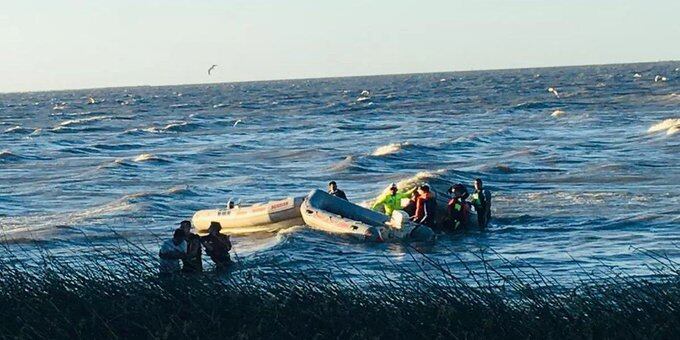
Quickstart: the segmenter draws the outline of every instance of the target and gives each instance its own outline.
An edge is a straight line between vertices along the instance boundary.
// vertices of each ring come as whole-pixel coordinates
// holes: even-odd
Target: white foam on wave
[[[341,171],[347,169],[353,165],[355,161],[356,160],[354,156],[347,156],[347,157],[338,163],[330,167],[331,172],[332,171]]]
[[[10,133],[21,132],[26,131],[24,130],[26,129],[21,126],[15,126],[8,128],[4,130],[4,133]]]
[[[91,219],[126,211],[131,211],[136,208],[136,204],[131,201],[136,195],[126,195],[121,198],[104,204],[83,209],[78,211],[21,216],[7,217],[0,217],[0,226],[4,237],[6,237],[41,238],[57,231],[56,226],[68,226],[82,222]]]
[[[383,156],[396,153],[402,150],[403,147],[411,144],[408,142],[404,142],[402,143],[391,143],[387,145],[381,146],[374,150],[371,154],[373,156]]]
[[[650,127],[647,131],[649,133],[654,133],[666,131],[666,135],[672,135],[680,131],[680,118],[670,118],[655,124]]]
[[[140,162],[153,161],[157,161],[162,160],[162,159],[151,153],[144,153],[137,156],[132,160],[135,162]]]
[[[566,112],[562,110],[558,110],[560,109],[553,111],[554,112],[550,115],[553,117],[558,117],[563,115],[567,113]]]
[[[109,116],[95,116],[91,117],[74,119],[64,121],[58,124],[58,127],[65,127],[74,125],[78,125],[89,122],[102,120],[110,118]]]
[[[5,149],[4,150],[0,150],[0,159],[5,159],[17,157],[16,155],[9,150]]]
[[[132,133],[142,131],[149,133],[164,133],[171,132],[175,130],[184,126],[188,125],[189,123],[185,121],[174,121],[169,123],[163,127],[155,127],[155,126],[144,128],[139,129],[139,128],[130,129],[125,131],[127,133]]]

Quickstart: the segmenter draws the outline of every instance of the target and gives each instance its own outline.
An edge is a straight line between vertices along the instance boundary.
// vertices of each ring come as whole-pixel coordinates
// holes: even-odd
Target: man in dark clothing
[[[415,214],[411,218],[414,222],[426,225],[427,226],[433,228],[435,224],[436,202],[436,198],[432,194],[428,185],[421,185],[418,190],[418,195],[416,199],[416,210]]]
[[[471,197],[471,202],[474,206],[477,213],[478,222],[479,228],[486,228],[491,218],[491,195],[490,191],[483,188],[483,184],[481,178],[476,178],[473,183],[474,183],[475,190]]]
[[[207,236],[201,237],[201,242],[206,252],[215,264],[217,270],[223,270],[227,268],[231,262],[229,251],[231,250],[232,246],[229,235],[220,234],[221,226],[219,222],[211,222]]]
[[[465,201],[469,195],[464,185],[460,183],[449,188],[448,192],[452,194],[453,198],[449,201],[447,206],[450,219],[451,219],[450,226],[455,230],[456,230],[467,225],[469,217],[469,203]]]
[[[182,272],[188,273],[195,272],[200,272],[203,270],[202,265],[202,252],[201,239],[197,234],[191,233],[191,222],[186,220],[180,223],[180,228],[185,232],[187,245],[187,250],[186,257],[182,261],[183,263]]]
[[[341,190],[337,188],[337,184],[335,181],[331,181],[328,185],[328,193],[339,198],[346,200],[348,200],[346,194]]]

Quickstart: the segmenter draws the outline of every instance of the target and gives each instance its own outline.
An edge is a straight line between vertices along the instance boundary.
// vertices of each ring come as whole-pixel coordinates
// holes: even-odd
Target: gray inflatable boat
[[[416,224],[408,220],[408,215],[402,211],[397,211],[391,216],[368,209],[331,195],[323,191],[316,189],[311,192],[302,204],[300,209],[304,222],[313,229],[339,234],[349,235],[368,240],[381,242],[398,240],[413,241],[430,241],[434,239],[434,233],[429,227]]]

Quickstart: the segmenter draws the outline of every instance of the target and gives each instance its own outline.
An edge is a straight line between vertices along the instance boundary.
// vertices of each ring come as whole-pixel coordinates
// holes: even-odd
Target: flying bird
[[[236,127],[238,123],[239,125],[239,123],[243,121],[240,119],[238,119],[238,121],[237,119],[233,125],[233,127]]]
[[[558,98],[560,98],[558,93],[556,89],[552,87],[550,87],[549,89],[548,87],[548,92],[552,93]]]
[[[211,72],[219,65],[214,64],[208,69],[207,73],[208,71],[208,75],[211,75]]]

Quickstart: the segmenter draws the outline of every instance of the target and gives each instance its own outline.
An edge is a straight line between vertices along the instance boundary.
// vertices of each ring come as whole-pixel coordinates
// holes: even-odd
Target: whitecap
[[[558,110],[560,109],[553,111],[554,112],[550,115],[553,117],[558,117],[563,115],[567,113],[566,112],[562,110]]]
[[[331,172],[332,171],[340,171],[345,170],[349,168],[353,165],[355,161],[355,157],[353,156],[347,156],[347,157],[338,163],[330,167]]]
[[[666,119],[662,121],[651,126],[647,131],[649,133],[653,133],[665,131],[667,135],[671,135],[676,133],[680,128],[680,118],[669,118],[671,119]]]
[[[149,153],[144,153],[137,156],[132,160],[135,162],[140,162],[153,161],[157,161],[162,160],[162,159],[153,154]]]
[[[374,150],[371,154],[373,156],[383,156],[396,153],[400,151],[401,151],[404,146],[410,145],[410,143],[406,142],[402,143],[392,143],[387,145],[381,146]]]
[[[0,150],[0,159],[8,159],[17,158],[17,156],[9,150],[5,149],[6,150]]]
[[[77,119],[73,119],[64,121],[58,124],[59,127],[65,127],[73,125],[77,125],[93,121],[96,121],[106,119],[110,117],[108,116],[95,116],[93,117],[81,118]]]
[[[8,129],[4,130],[4,133],[17,133],[26,132],[27,130],[21,126],[13,126],[15,127],[6,128]]]

